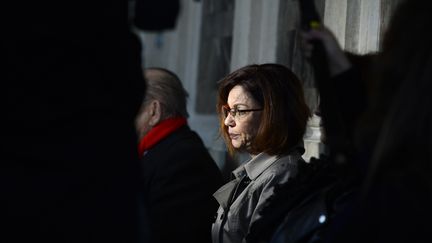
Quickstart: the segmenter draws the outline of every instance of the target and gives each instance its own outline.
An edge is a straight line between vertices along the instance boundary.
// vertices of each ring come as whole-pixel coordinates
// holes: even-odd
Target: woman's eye
[[[244,116],[247,112],[246,111],[238,110],[237,109],[237,114],[240,116]]]

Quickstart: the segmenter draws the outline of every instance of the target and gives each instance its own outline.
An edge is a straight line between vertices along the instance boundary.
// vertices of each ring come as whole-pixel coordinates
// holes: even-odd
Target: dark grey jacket
[[[176,242],[203,243],[211,241],[210,229],[217,209],[217,203],[211,195],[222,185],[221,173],[197,134],[186,125],[174,132],[146,152],[142,159],[142,169],[141,190],[145,201],[144,208],[147,213],[151,243],[158,242],[164,243],[169,242]]]

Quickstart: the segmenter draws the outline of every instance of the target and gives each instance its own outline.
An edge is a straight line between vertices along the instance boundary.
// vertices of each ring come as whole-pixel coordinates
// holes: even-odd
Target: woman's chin
[[[239,150],[243,147],[237,143],[233,142],[232,141],[232,145],[234,149]]]
[[[232,141],[231,139],[231,143],[233,147],[237,150],[241,150],[244,146],[244,145],[241,141],[233,139]]]

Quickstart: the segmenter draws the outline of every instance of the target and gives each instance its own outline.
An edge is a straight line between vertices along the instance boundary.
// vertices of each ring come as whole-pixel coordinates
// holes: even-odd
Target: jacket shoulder
[[[354,186],[349,182],[340,179],[332,166],[325,161],[315,161],[308,163],[303,161],[299,161],[298,176],[289,178],[286,183],[275,186],[273,195],[266,202],[260,213],[261,217],[251,228],[250,234],[247,236],[248,242],[258,242],[261,240],[269,241],[272,237],[284,236],[289,238],[291,242],[313,242],[305,239],[308,237],[314,238],[317,232],[323,229],[331,218],[350,200]]]

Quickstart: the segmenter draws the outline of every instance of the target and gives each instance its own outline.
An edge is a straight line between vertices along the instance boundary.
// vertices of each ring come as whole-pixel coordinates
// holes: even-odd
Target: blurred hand
[[[301,43],[304,55],[308,58],[311,58],[314,48],[313,41],[320,41],[322,42],[327,55],[330,76],[333,77],[347,70],[351,67],[351,64],[344,52],[340,46],[337,40],[330,30],[324,27],[317,29],[313,29],[307,32],[301,32]]]

